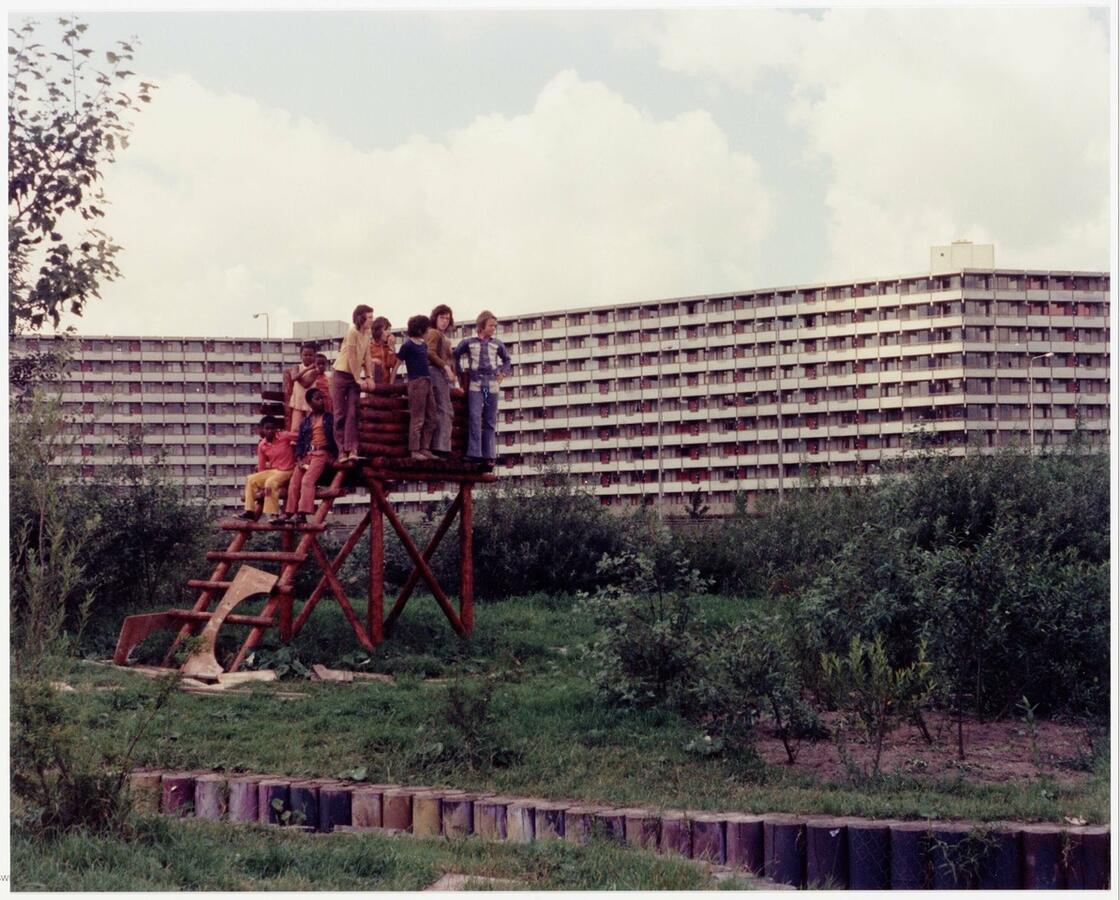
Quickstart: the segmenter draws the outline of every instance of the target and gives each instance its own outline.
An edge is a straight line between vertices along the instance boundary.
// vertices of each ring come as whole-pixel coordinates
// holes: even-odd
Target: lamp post
[[[1054,355],[1053,351],[1028,358],[1028,418],[1029,446],[1033,454],[1035,443],[1033,417],[1033,385],[1032,368],[1033,364],[1036,360],[1052,358]]]

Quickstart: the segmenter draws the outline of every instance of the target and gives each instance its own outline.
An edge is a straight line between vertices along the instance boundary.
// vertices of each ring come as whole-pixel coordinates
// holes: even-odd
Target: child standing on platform
[[[338,461],[341,466],[358,460],[358,426],[357,407],[361,389],[372,390],[372,362],[370,356],[370,337],[373,321],[373,308],[361,303],[354,310],[352,317],[353,325],[348,329],[333,367],[331,385],[335,440],[340,453]]]
[[[325,408],[325,395],[317,388],[311,388],[307,393],[306,398],[311,410],[302,422],[295,445],[295,456],[298,461],[295,475],[290,479],[284,514],[273,517],[272,524],[287,524],[292,520],[297,527],[306,524],[306,516],[314,510],[316,484],[323,472],[335,459],[337,450],[333,436],[333,417]]]
[[[258,461],[257,472],[247,478],[245,487],[244,510],[238,518],[254,521],[259,517],[256,511],[256,490],[263,488],[264,492],[263,512],[275,516],[279,511],[279,490],[290,480],[295,464],[295,457],[292,445],[297,436],[294,432],[279,430],[280,421],[271,416],[266,416],[260,420],[259,431],[261,439],[258,445]]]
[[[495,438],[500,382],[511,373],[511,361],[504,344],[495,337],[498,319],[487,309],[476,318],[477,335],[462,340],[453,352],[458,370],[467,374],[468,423],[469,427],[467,457],[482,460],[492,466],[496,461],[496,447]]]
[[[439,304],[433,309],[426,338],[436,412],[435,416],[436,424],[432,439],[432,450],[439,455],[450,454],[453,420],[453,409],[449,392],[456,381],[453,365],[452,348],[447,335],[454,323],[452,311],[446,304]]]
[[[396,370],[399,365],[399,358],[394,351],[395,339],[391,332],[391,324],[387,318],[382,316],[375,319],[372,324],[370,352],[373,363],[373,369],[370,375],[376,385],[393,383]]]
[[[429,329],[429,320],[427,316],[420,315],[409,318],[407,328],[407,337],[399,349],[398,356],[405,363],[408,377],[408,395],[410,420],[408,448],[412,459],[431,460],[438,458],[429,451],[436,422],[436,405],[433,393],[428,354],[428,346],[425,337]]]
[[[316,342],[308,341],[301,346],[300,363],[283,372],[283,384],[286,419],[289,431],[298,432],[301,420],[310,409],[305,398],[307,389],[314,385],[317,372],[315,365],[315,358],[318,348]]]

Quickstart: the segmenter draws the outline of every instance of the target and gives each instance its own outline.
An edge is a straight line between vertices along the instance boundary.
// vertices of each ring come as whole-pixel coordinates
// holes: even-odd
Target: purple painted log
[[[356,828],[380,828],[382,824],[382,796],[383,790],[373,786],[358,786],[351,792],[351,812],[352,826]]]
[[[506,809],[507,819],[507,840],[516,843],[528,843],[535,840],[536,800],[518,800],[509,804]]]
[[[194,787],[195,776],[191,774],[180,772],[176,773],[164,773],[161,780],[161,800],[160,805],[162,813],[183,817],[190,815],[193,809]]]
[[[261,824],[280,825],[283,821],[283,815],[290,810],[290,780],[266,778],[258,783],[258,820]]]
[[[137,770],[130,773],[128,780],[130,797],[133,809],[141,813],[158,813],[160,808],[162,771]]]
[[[1061,866],[1062,848],[1062,835],[1059,827],[1050,825],[1026,825],[1021,827],[1022,855],[1022,876],[1021,887],[1027,889],[1058,889],[1063,886]]]
[[[246,776],[231,778],[229,782],[229,801],[228,814],[230,822],[254,822],[258,820],[258,792],[260,777]]]
[[[351,788],[343,785],[322,785],[319,790],[319,830],[325,833],[333,831],[339,825],[351,826]]]
[[[410,831],[412,823],[412,799],[413,793],[407,788],[386,790],[382,797],[383,828]]]
[[[726,864],[741,868],[760,876],[764,870],[764,842],[762,817],[745,815],[732,815],[727,818],[725,829],[726,845]]]
[[[688,858],[692,857],[691,824],[686,815],[683,811],[667,811],[661,817],[660,853],[668,855],[678,855]]]
[[[602,807],[595,813],[592,829],[594,835],[619,844],[625,843],[625,818],[624,811],[616,808]]]
[[[806,823],[806,883],[811,888],[839,890],[847,888],[849,867],[847,829],[847,821],[841,818],[810,819]]]
[[[707,813],[696,813],[689,816],[691,823],[692,858],[722,865],[726,859],[725,817],[719,814]]]
[[[765,817],[763,823],[764,851],[764,875],[768,878],[779,883],[805,887],[805,823],[794,816],[775,815]]]
[[[928,850],[930,825],[923,823],[892,823],[890,827],[891,855],[891,890],[918,890],[927,889],[932,882],[928,872]]]
[[[323,784],[313,781],[301,781],[290,784],[290,801],[291,815],[289,821],[291,825],[304,826],[313,831],[318,831],[320,823],[319,808],[319,795]]]
[[[545,801],[536,804],[535,828],[535,839],[538,841],[563,839],[565,832],[565,811],[571,804],[563,802]]]
[[[468,836],[474,833],[474,803],[479,798],[477,794],[466,793],[453,796],[444,796],[442,803],[442,828],[444,836],[448,838],[460,838]]]
[[[1108,826],[1089,826],[1068,829],[1066,833],[1065,874],[1066,886],[1071,889],[1090,890],[1107,890],[1110,885],[1110,832]]]
[[[595,815],[601,808],[596,806],[588,805],[571,806],[565,811],[564,830],[564,840],[576,844],[585,844],[591,839],[594,828]]]
[[[980,856],[977,872],[976,887],[985,890],[1016,890],[1020,884],[1021,862],[1021,843],[1019,826],[1013,823],[992,823],[984,828],[983,838],[984,846]]]
[[[474,833],[488,840],[506,840],[508,835],[507,820],[507,809],[512,800],[508,797],[493,796],[477,799],[474,804]]]
[[[846,829],[849,889],[854,890],[888,890],[891,886],[891,855],[890,828],[886,823],[853,819],[847,821]]]
[[[932,826],[930,836],[930,864],[932,875],[932,885],[935,890],[968,890],[972,885],[974,872],[971,871],[968,849],[970,827],[964,824],[950,823],[938,823]]]
[[[228,791],[226,777],[218,774],[204,774],[196,777],[194,789],[194,808],[196,818],[215,821],[223,820],[227,807],[227,795]]]
[[[643,849],[657,851],[660,837],[660,817],[650,810],[638,808],[629,808],[621,811],[624,817],[625,840],[627,844]]]

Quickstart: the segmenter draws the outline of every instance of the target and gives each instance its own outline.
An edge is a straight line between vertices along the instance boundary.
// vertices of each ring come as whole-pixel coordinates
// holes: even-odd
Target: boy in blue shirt
[[[407,374],[407,385],[410,416],[409,447],[411,458],[418,460],[433,460],[438,458],[430,450],[433,434],[437,425],[435,399],[430,374],[427,343],[425,337],[431,324],[427,316],[418,315],[410,318],[407,324],[407,336],[396,352],[399,359],[405,363]]]

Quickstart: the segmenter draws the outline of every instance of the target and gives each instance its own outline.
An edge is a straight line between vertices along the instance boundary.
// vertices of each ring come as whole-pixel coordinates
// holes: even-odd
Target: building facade
[[[966,268],[954,271],[756,290],[512,316],[502,319],[498,332],[514,362],[513,375],[503,383],[498,431],[498,473],[506,483],[535,478],[546,465],[566,469],[608,506],[663,502],[672,511],[698,493],[716,511],[725,510],[740,493],[747,501],[795,487],[806,474],[833,481],[874,473],[879,463],[903,453],[918,432],[923,443],[963,454],[970,445],[993,449],[1017,443],[1061,447],[1077,427],[1093,442],[1108,441],[1110,280],[1108,273]],[[300,340],[83,337],[63,396],[82,433],[74,448],[88,475],[125,451],[147,459],[157,453],[168,474],[199,495],[233,508],[253,463],[261,389],[279,390],[281,368],[296,361]],[[434,483],[393,495],[408,506],[442,498],[446,486]],[[13,340],[13,354],[50,339]],[[340,340],[327,336],[318,340],[330,356]],[[456,326],[457,338],[472,333],[472,322]],[[457,310],[462,320],[473,318],[474,310]]]

